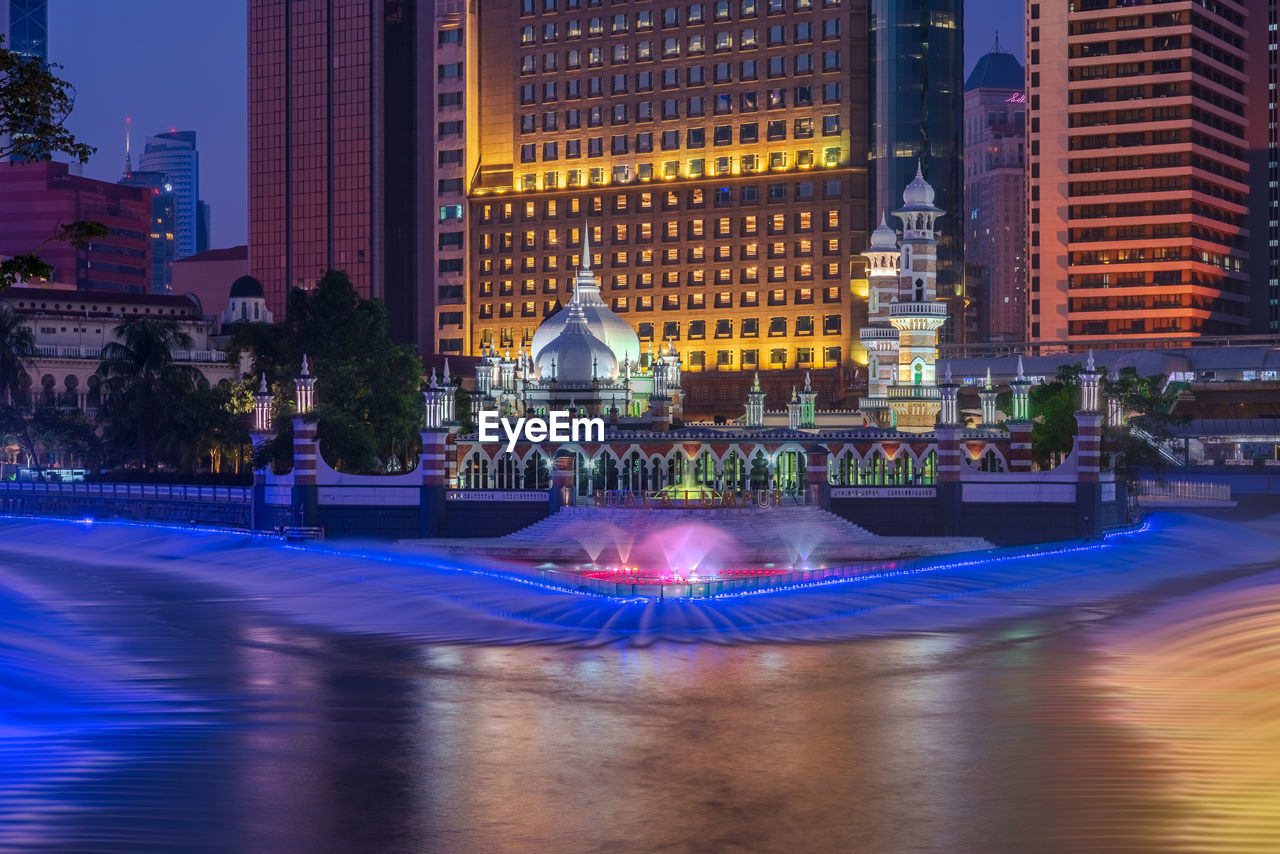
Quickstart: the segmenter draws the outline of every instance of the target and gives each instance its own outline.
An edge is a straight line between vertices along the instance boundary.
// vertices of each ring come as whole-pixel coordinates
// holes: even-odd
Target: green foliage
[[[470,433],[475,431],[476,427],[474,419],[473,403],[470,393],[463,389],[459,383],[454,393],[455,407],[455,419],[461,426],[461,433]]]
[[[1105,394],[1116,401],[1124,419],[1123,424],[1108,424],[1104,431],[1104,443],[1121,455],[1125,466],[1145,465],[1160,468],[1167,467],[1167,462],[1158,452],[1152,441],[1163,442],[1173,437],[1172,427],[1190,421],[1191,414],[1173,415],[1178,392],[1172,387],[1165,387],[1165,378],[1161,375],[1139,376],[1134,368],[1123,368],[1114,379],[1109,379],[1104,385]]]
[[[52,73],[61,66],[43,63],[37,58],[27,58],[6,49],[0,36],[0,141],[0,161],[16,153],[31,161],[50,160],[55,154],[64,153],[84,164],[96,149],[77,141],[64,124],[76,100],[72,86]],[[106,227],[97,223],[76,222],[60,225],[56,232],[39,245],[0,261],[0,289],[6,288],[21,280],[49,277],[53,269],[39,258],[38,249],[52,241],[70,242],[78,246],[89,240],[106,234]]]
[[[72,85],[53,74],[62,66],[43,62],[37,57],[25,57],[5,48],[0,36],[0,136],[10,140],[0,146],[0,160],[18,152],[27,160],[48,160],[58,153],[65,153],[81,163],[87,163],[95,148],[77,141],[64,125],[75,104],[75,93]]]
[[[1030,392],[1030,415],[1034,422],[1032,433],[1032,459],[1039,467],[1046,468],[1060,461],[1072,448],[1076,431],[1075,413],[1078,409],[1080,398],[1080,376],[1084,367],[1078,362],[1073,365],[1060,365],[1055,379],[1032,388]]]
[[[325,461],[339,470],[362,473],[382,472],[393,455],[404,461],[416,460],[422,414],[421,361],[409,348],[390,341],[386,308],[380,301],[360,299],[345,272],[329,271],[311,291],[296,289],[290,292],[285,323],[272,328],[259,324],[239,324],[233,332],[232,351],[251,354],[255,375],[265,373],[275,395],[277,440],[262,450],[259,460],[272,459],[278,469],[288,467],[292,428],[289,422],[295,393],[292,379],[298,375],[304,354],[308,358],[311,374],[317,377],[315,392],[317,406],[309,416],[318,422],[318,436]]]
[[[121,452],[122,457],[147,470],[154,470],[158,464],[159,438],[167,433],[164,428],[171,423],[180,401],[194,392],[202,378],[195,367],[176,363],[173,351],[192,348],[192,339],[175,321],[142,316],[130,318],[114,329],[117,340],[104,345],[98,373],[103,377],[103,388],[106,395],[100,414],[104,421],[106,439]]]

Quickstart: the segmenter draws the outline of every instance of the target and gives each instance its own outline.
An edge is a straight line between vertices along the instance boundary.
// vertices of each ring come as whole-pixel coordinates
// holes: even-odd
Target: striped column
[[[422,448],[420,456],[420,468],[424,485],[443,487],[447,485],[449,474],[449,452],[453,434],[448,431],[422,431],[420,434],[422,442]]]
[[[1096,412],[1077,412],[1075,416],[1078,427],[1076,439],[1076,454],[1078,466],[1078,482],[1083,483],[1098,483],[1100,478],[1101,425],[1104,415]]]
[[[1010,443],[1009,466],[1011,472],[1030,472],[1032,465],[1032,434],[1033,424],[1029,421],[1008,421],[1007,425],[1010,433]]]
[[[806,459],[805,466],[806,484],[807,502],[825,508],[830,508],[830,487],[829,456],[828,451],[825,447],[818,445],[811,445],[805,451]]]
[[[317,433],[317,425],[313,422],[308,422],[296,416],[293,420],[293,463],[294,485],[299,486],[312,486],[316,485]]]
[[[554,512],[565,506],[573,506],[576,502],[576,486],[575,477],[576,455],[572,453],[561,451],[552,459],[551,484],[549,499],[551,511]]]
[[[937,443],[937,477],[939,483],[958,483],[961,478],[961,452],[960,441],[961,431],[958,426],[940,425],[934,430]]]

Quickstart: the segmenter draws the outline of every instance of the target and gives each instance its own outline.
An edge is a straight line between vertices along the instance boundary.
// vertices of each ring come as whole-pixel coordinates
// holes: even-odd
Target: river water
[[[116,525],[0,520],[0,850],[24,852],[649,852],[1268,852],[1280,847],[1280,519],[1238,522],[1158,515],[1149,530],[1071,551],[955,566],[869,582],[713,602],[626,603],[542,590],[382,548],[304,550],[241,535]]]

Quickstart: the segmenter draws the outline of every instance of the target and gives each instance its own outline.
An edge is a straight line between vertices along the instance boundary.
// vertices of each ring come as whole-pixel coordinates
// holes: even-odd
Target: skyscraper
[[[177,204],[173,188],[164,173],[132,170],[125,173],[119,181],[121,185],[145,188],[150,197],[151,215],[149,231],[150,249],[150,292],[157,294],[171,293],[172,267],[175,256],[176,235],[175,230]]]
[[[48,62],[47,41],[47,0],[0,0],[0,36],[4,36],[4,47],[25,57],[37,57],[43,61]]]
[[[4,48],[27,58],[37,58],[43,62],[48,62],[47,15],[47,0],[0,0],[0,35]],[[9,159],[18,160],[24,159],[22,151],[11,154]],[[0,144],[7,144],[8,138],[0,135]]]
[[[985,283],[980,314],[980,332],[985,340],[1018,342],[1026,340],[1027,324],[1025,247],[1026,229],[1025,130],[1026,109],[1024,68],[1013,55],[1002,50],[997,40],[991,51],[980,58],[966,81],[964,97],[965,237],[965,259],[968,264],[982,269],[981,280]]]
[[[487,346],[517,349],[568,296],[587,233],[606,302],[636,330],[645,346],[673,345],[683,361],[688,406],[704,411],[724,398],[726,410],[738,407],[755,370],[778,372],[761,378],[781,404],[777,376],[789,383],[811,370],[822,401],[846,386],[861,348],[854,333],[865,317],[865,291],[854,292],[853,260],[867,233],[866,6],[859,0],[748,0],[659,6],[635,0],[604,5],[598,0],[509,0],[481,4],[467,15],[465,42],[479,45],[461,65],[438,62],[435,77],[442,100],[463,79],[466,125],[457,143],[438,149],[436,169],[463,163],[469,198],[468,280],[466,317],[441,309],[442,339],[459,339],[468,354]],[[477,135],[472,150],[460,143]]]
[[[199,159],[195,131],[173,131],[149,137],[146,141],[144,150],[138,161],[139,171],[162,173],[174,195],[176,211],[176,258],[186,257],[199,251],[198,236],[201,201],[199,197]]]
[[[1267,22],[1250,20],[1244,2],[1221,0],[1204,4],[1115,5],[1028,2],[1028,47],[1030,339],[1047,345],[1062,342],[1089,344],[1122,337],[1128,343],[1243,332],[1247,327],[1246,218],[1250,181],[1246,156],[1246,34]]]
[[[943,298],[961,295],[963,288],[963,154],[961,130],[963,103],[963,1],[955,0],[908,4],[899,0],[870,0],[870,57],[872,92],[871,186],[870,215],[877,222],[881,213],[896,208],[902,188],[914,179],[918,162],[936,193],[936,205],[947,213],[937,234],[937,293]],[[943,340],[954,340],[954,316],[943,330]]]
[[[1249,241],[1249,267],[1251,331],[1266,334],[1280,333],[1280,107],[1280,72],[1280,13],[1278,0],[1255,0],[1249,4],[1249,56],[1247,69],[1248,91],[1248,147],[1250,200],[1248,217]]]
[[[435,261],[429,230],[437,218],[423,215],[435,151],[419,151],[420,126],[430,127],[432,108],[422,100],[431,90],[419,77],[435,70],[430,59],[435,33],[419,38],[419,19],[429,28],[435,22],[432,4],[387,0],[249,0],[249,236],[251,272],[264,284],[270,309],[282,317],[289,288],[313,286],[328,269],[345,270],[361,294],[382,299],[388,307],[392,334],[400,340],[416,342],[425,353],[434,350],[431,281]]]

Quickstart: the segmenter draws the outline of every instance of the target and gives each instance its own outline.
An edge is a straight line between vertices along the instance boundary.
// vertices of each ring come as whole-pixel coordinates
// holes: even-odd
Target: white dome
[[[600,297],[600,290],[590,267],[590,243],[584,239],[583,266],[576,279],[572,296],[567,305],[554,315],[545,319],[535,332],[530,342],[530,353],[538,361],[544,348],[563,333],[569,321],[572,306],[580,308],[585,322],[590,331],[611,350],[618,365],[629,359],[632,365],[638,365],[640,357],[640,343],[636,333],[629,324],[610,309]]]
[[[916,177],[907,185],[903,193],[904,207],[910,208],[919,207],[932,207],[935,199],[935,192],[931,185],[923,178],[920,161],[918,161]]]
[[[543,347],[535,358],[540,377],[544,381],[555,380],[562,383],[588,383],[595,379],[612,382],[618,376],[619,362],[612,349],[589,328],[582,306],[572,303],[555,316],[567,315],[562,331]]]
[[[872,233],[870,237],[870,250],[897,250],[897,234],[893,228],[887,224],[886,215],[882,212],[882,222]]]

